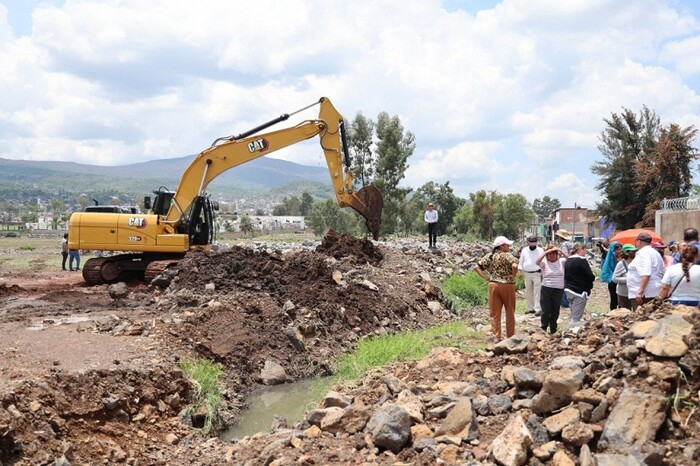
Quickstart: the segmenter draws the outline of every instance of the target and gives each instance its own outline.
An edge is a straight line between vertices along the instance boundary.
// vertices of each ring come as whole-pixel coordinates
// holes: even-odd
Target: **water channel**
[[[238,424],[221,434],[222,441],[230,441],[270,430],[275,415],[286,418],[290,426],[301,420],[306,410],[311,409],[325,395],[332,384],[332,377],[300,380],[294,383],[267,387],[249,395],[246,401],[250,407],[242,413]]]

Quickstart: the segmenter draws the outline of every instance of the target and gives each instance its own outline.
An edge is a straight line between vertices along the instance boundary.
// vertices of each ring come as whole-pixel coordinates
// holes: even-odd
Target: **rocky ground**
[[[195,356],[215,359],[225,370],[227,421],[234,421],[253,387],[330,373],[333,358],[365,336],[423,327],[455,318],[442,307],[439,278],[471,268],[484,251],[484,245],[441,244],[435,252],[412,240],[376,244],[330,233],[321,245],[311,242],[302,248],[265,244],[190,255],[178,270],[149,287],[135,282],[120,286],[84,287],[77,275],[5,277],[0,282],[0,326],[7,337],[0,344],[0,464],[353,464],[599,464],[697,464],[700,459],[698,350],[699,320],[697,309],[650,306],[635,314],[621,309],[590,320],[585,325],[550,336],[540,332],[535,317],[518,316],[518,335],[475,355],[440,347],[424,359],[377,370],[355,383],[338,387],[293,427],[279,421],[270,432],[230,443],[202,437],[192,426],[198,420],[186,408],[194,389],[178,368],[178,360]],[[464,313],[465,323],[488,332],[484,309]],[[606,300],[605,288],[596,286],[598,304]]]

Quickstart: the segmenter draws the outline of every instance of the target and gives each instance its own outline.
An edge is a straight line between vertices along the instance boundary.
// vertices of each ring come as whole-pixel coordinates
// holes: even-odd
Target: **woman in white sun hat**
[[[509,250],[513,242],[504,236],[498,236],[493,243],[491,252],[483,257],[477,264],[475,270],[484,280],[488,281],[488,302],[494,342],[500,341],[502,335],[501,330],[501,317],[503,308],[505,308],[506,320],[506,334],[508,338],[515,334],[515,309],[516,299],[515,278],[518,268],[518,259]]]

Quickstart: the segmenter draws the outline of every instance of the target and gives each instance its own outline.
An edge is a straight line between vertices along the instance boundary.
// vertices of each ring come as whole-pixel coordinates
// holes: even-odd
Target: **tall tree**
[[[375,124],[371,119],[368,119],[358,112],[355,118],[350,125],[348,133],[348,148],[351,155],[354,169],[356,187],[363,187],[370,183],[374,176],[375,162],[372,150],[373,139]]]
[[[254,232],[252,221],[250,217],[246,214],[244,214],[241,218],[240,225],[241,231],[245,235],[246,233],[250,233],[252,238],[253,234],[253,230]]]
[[[52,199],[50,202],[51,206],[52,216],[52,228],[56,229],[59,223],[61,223],[66,220],[66,206],[64,202],[59,199]]]
[[[643,218],[646,206],[650,199],[650,190],[645,186],[639,189],[635,162],[642,159],[644,154],[649,152],[654,146],[660,130],[660,119],[654,112],[645,106],[638,116],[627,108],[620,114],[612,114],[611,118],[604,120],[607,126],[600,135],[601,143],[598,147],[603,156],[604,160],[596,162],[590,169],[599,176],[600,180],[596,187],[605,197],[605,201],[597,205],[597,214],[606,217],[617,224],[618,229],[627,229],[636,226]]]
[[[485,190],[480,190],[475,193],[470,193],[470,197],[472,205],[473,223],[473,229],[477,236],[483,239],[491,239],[494,235],[494,218],[497,207],[502,202],[503,196],[495,191],[486,192]]]
[[[455,214],[454,221],[454,226],[457,233],[461,234],[465,234],[469,232],[471,228],[473,220],[472,203],[469,201],[459,208]]]
[[[645,155],[642,160],[637,160],[634,166],[637,176],[635,188],[649,193],[650,197],[646,206],[642,224],[649,226],[655,225],[655,212],[660,206],[661,201],[666,198],[675,198],[688,196],[692,187],[692,164],[698,157],[697,149],[692,146],[692,142],[695,138],[698,131],[693,127],[682,128],[676,124],[670,124],[669,126],[661,129],[658,141]]]
[[[535,222],[535,214],[530,208],[527,199],[521,194],[507,194],[498,205],[494,214],[494,222],[493,226],[495,234],[515,238],[519,237],[524,229]]]
[[[310,214],[313,203],[313,198],[308,191],[304,191],[301,196],[300,211],[301,216],[307,216]]]
[[[549,217],[553,212],[561,207],[560,201],[556,198],[550,198],[549,196],[545,196],[541,199],[537,198],[533,201],[532,210],[540,217],[545,218]]]
[[[376,133],[377,137],[375,183],[378,189],[382,192],[384,199],[384,208],[382,216],[382,230],[387,233],[394,233],[399,226],[400,214],[407,195],[411,192],[411,188],[402,188],[398,185],[404,177],[408,165],[407,161],[415,149],[414,136],[411,132],[405,132],[398,116],[391,117],[387,112],[381,112],[378,117],[376,127]]]

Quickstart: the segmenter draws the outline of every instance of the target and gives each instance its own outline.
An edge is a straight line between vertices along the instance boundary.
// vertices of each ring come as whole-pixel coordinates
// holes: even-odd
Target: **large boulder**
[[[399,452],[409,440],[411,423],[410,416],[407,411],[398,406],[392,405],[385,405],[378,409],[372,416],[367,424],[367,428],[370,433],[373,443],[377,446],[390,450],[395,453]]]

